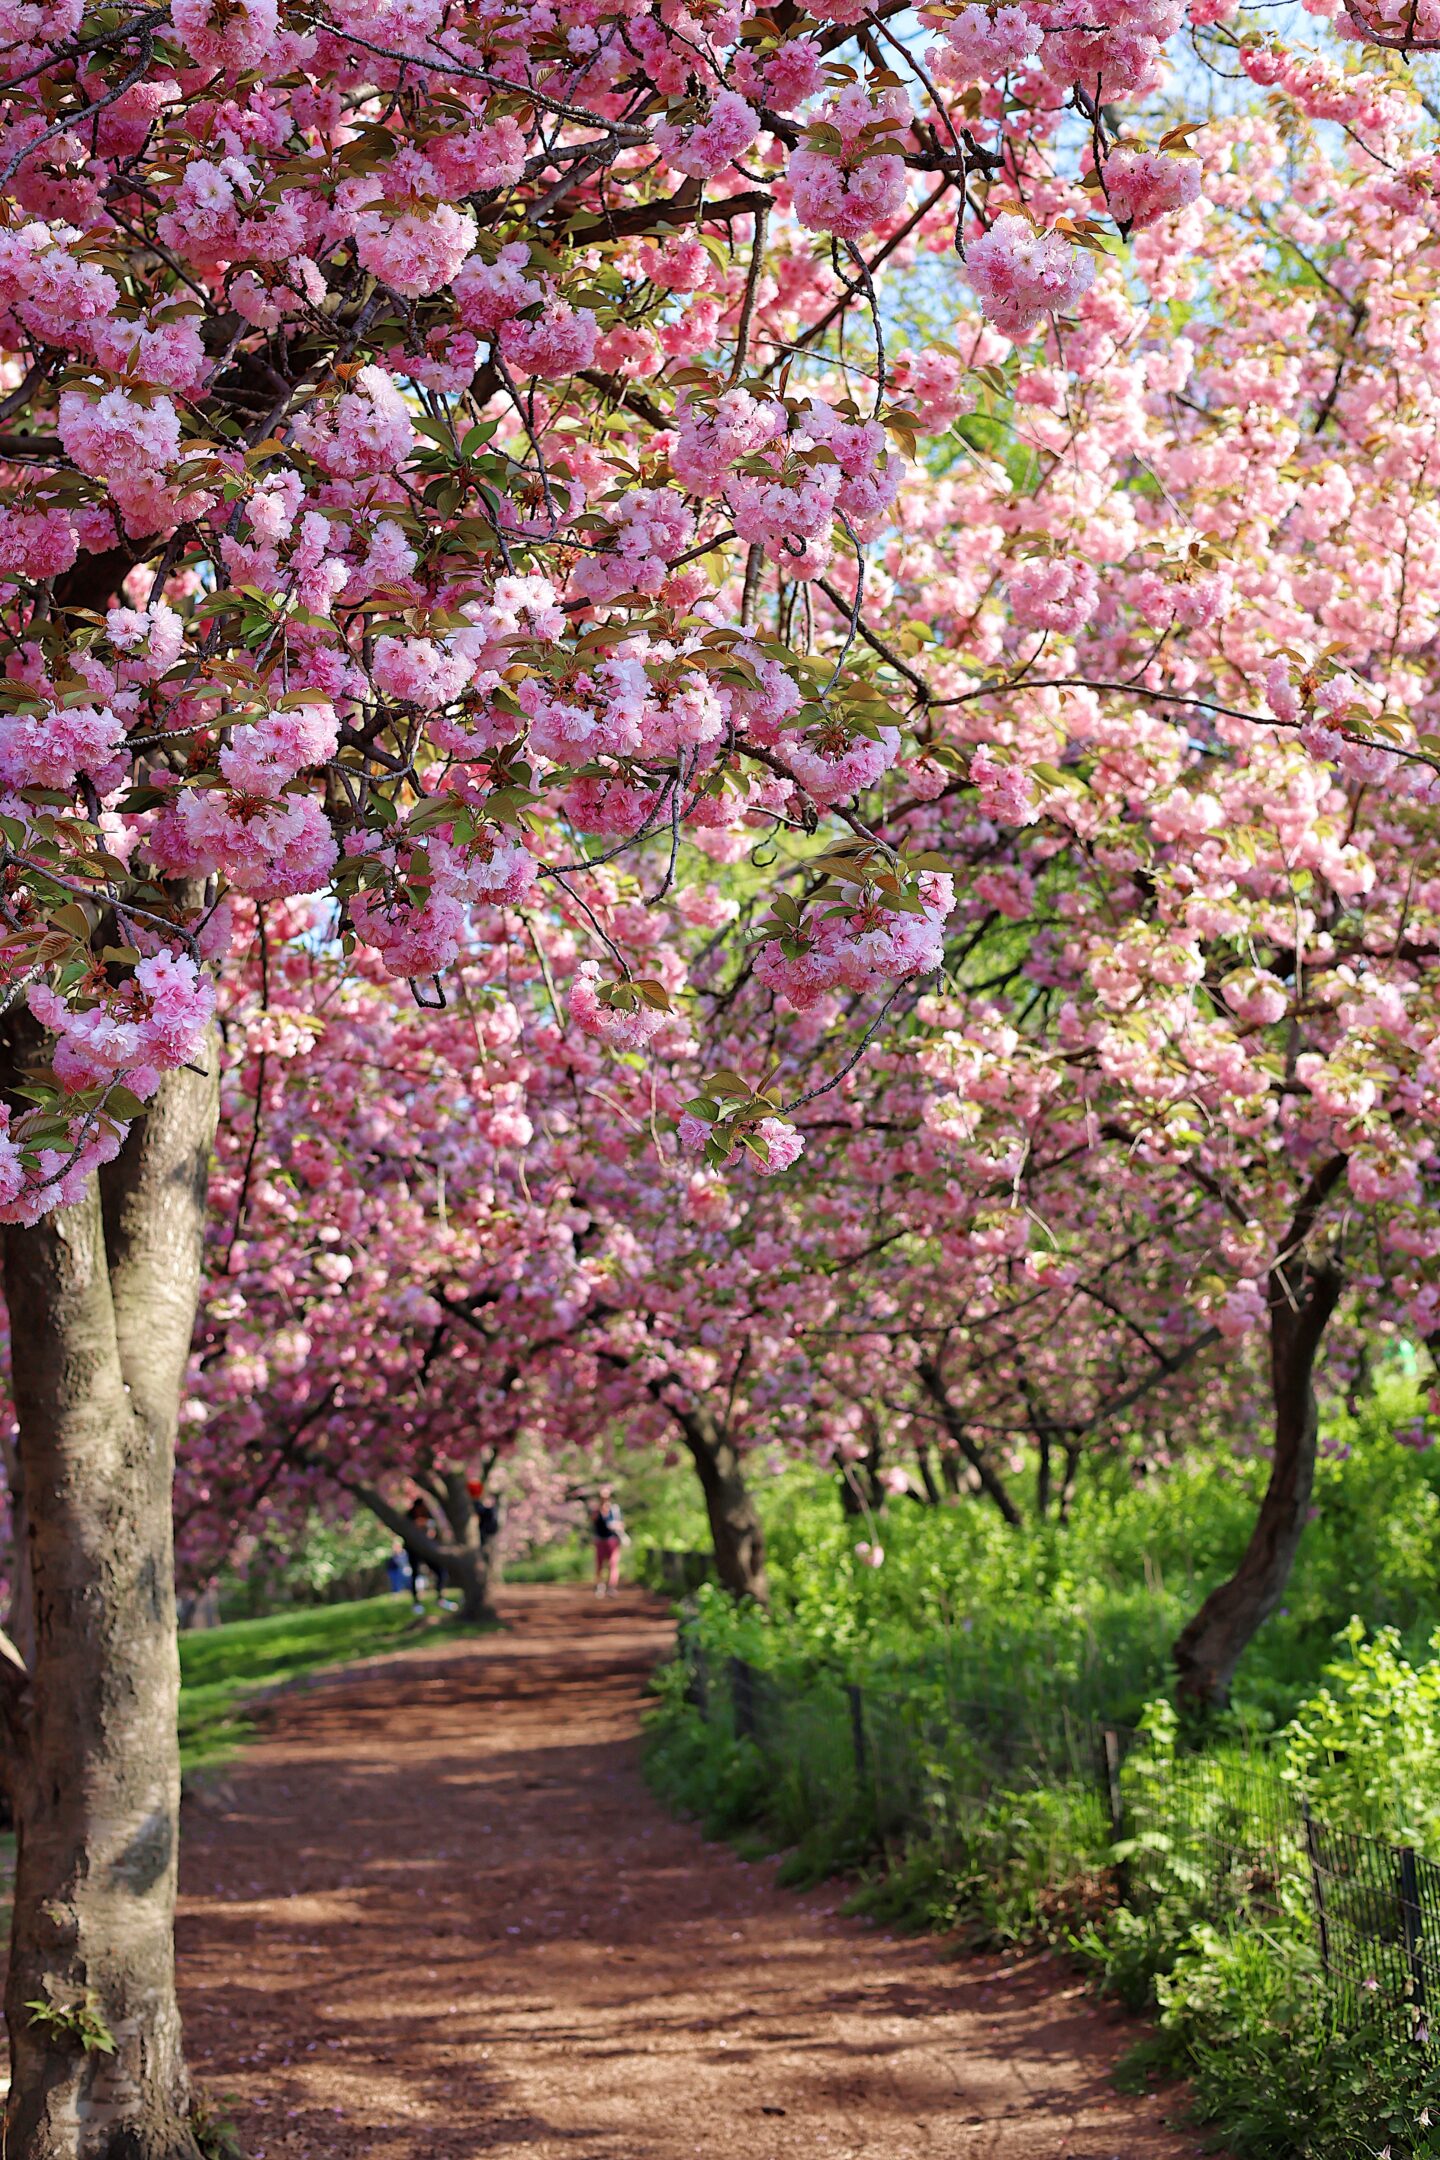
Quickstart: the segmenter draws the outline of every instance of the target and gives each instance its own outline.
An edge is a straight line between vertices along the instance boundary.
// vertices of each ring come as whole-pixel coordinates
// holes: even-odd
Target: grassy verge
[[[593,1555],[589,1539],[576,1535],[535,1549],[522,1557],[505,1562],[504,1582],[519,1584],[570,1582],[586,1581],[593,1570]]]
[[[217,1766],[237,1750],[250,1728],[246,1703],[275,1683],[378,1654],[434,1642],[438,1631],[433,1599],[423,1619],[413,1614],[409,1598],[390,1595],[346,1603],[288,1610],[265,1618],[232,1622],[213,1629],[183,1634],[179,1642],[182,1680],[179,1720],[182,1772],[186,1776]]]

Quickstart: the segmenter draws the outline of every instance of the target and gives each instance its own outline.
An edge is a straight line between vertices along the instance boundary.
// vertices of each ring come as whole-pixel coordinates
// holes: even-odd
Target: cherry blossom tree
[[[512,945],[509,988],[482,981],[473,954],[455,964],[442,1010],[401,1003],[373,960],[358,969],[297,932],[296,908],[252,909],[250,954],[265,961],[225,985],[220,1020],[229,1048],[206,1286],[181,1424],[182,1472],[177,1508],[183,1564],[208,1574],[261,1517],[299,1523],[314,1506],[367,1506],[424,1562],[445,1569],[468,1620],[488,1614],[490,1553],[481,1546],[469,1485],[540,1430],[530,1398],[542,1344],[560,1347],[570,1315],[585,1303],[568,1177],[536,1123],[567,1072],[554,1015],[530,995],[541,979],[523,942]],[[432,1530],[417,1525],[400,1506],[399,1478],[415,1481],[435,1504]],[[571,940],[550,941],[556,964]],[[546,1421],[545,1443],[565,1438]]]
[[[1424,566],[1435,540],[1433,395],[1412,308],[1424,304],[1428,212],[1407,174],[1420,154],[1413,95],[1397,69],[1285,53],[1254,41],[1235,56],[1273,103],[1212,122],[1197,138],[1199,185],[1138,234],[1132,252],[1143,286],[1103,263],[1064,329],[1016,361],[972,315],[956,324],[954,355],[993,370],[984,404],[958,423],[974,455],[934,490],[909,489],[884,558],[891,618],[871,631],[912,685],[916,727],[937,768],[931,791],[873,824],[896,845],[974,850],[977,819],[992,859],[961,882],[943,993],[923,1000],[909,1052],[938,1090],[917,1109],[911,1075],[855,1123],[892,1128],[903,1174],[916,1120],[952,1152],[949,1174],[920,1158],[929,1193],[915,1213],[941,1246],[955,1312],[965,1312],[976,1249],[1005,1250],[1022,1275],[1059,1277],[1085,1306],[1109,1244],[1075,1225],[1140,1215],[1134,1266],[1108,1283],[1142,1376],[1209,1334],[1264,1333],[1273,1396],[1274,1472],[1247,1555],[1176,1646],[1184,1694],[1222,1699],[1244,1645],[1281,1596],[1309,1503],[1315,1449],[1314,1362],[1333,1311],[1430,1330],[1434,1291],[1435,977],[1433,615]],[[913,366],[931,394],[953,400],[961,377],[928,353]],[[952,1383],[929,1352],[916,1370],[942,1419]],[[1177,247],[1185,226],[1203,237],[1203,271]],[[1013,1346],[1002,1384],[1024,1402]],[[954,1178],[972,1197],[953,1231]]]
[[[506,983],[485,982],[489,928],[452,970],[443,1010],[401,1004],[376,969],[321,950],[267,908],[263,963],[225,987],[219,1017],[230,1050],[207,1284],[182,1422],[181,1543],[186,1565],[205,1574],[261,1510],[301,1515],[317,1502],[364,1504],[460,1585],[471,1618],[486,1609],[486,1559],[471,1536],[470,1472],[537,1449],[562,1462],[609,1436],[684,1442],[708,1497],[721,1575],[737,1593],[764,1594],[761,1536],[741,1457],[774,1429],[783,1395],[774,1378],[789,1353],[785,1311],[758,1308],[753,1287],[800,1271],[800,1238],[778,1219],[781,1174],[800,1144],[783,1120],[762,1121],[741,1158],[755,1174],[736,1189],[680,1152],[669,1131],[695,1084],[698,1043],[678,1015],[648,1037],[643,1061],[589,1033],[575,937],[563,924],[532,922],[533,943],[509,936]],[[429,1542],[394,1504],[401,1476],[431,1492],[445,1527]],[[577,1021],[551,994],[567,973],[576,981]],[[672,962],[652,946],[647,964],[666,976]]]
[[[275,940],[474,1022],[477,1048],[517,965],[567,1043],[558,1077],[592,1098],[534,1154],[520,1137],[451,1253],[445,1207],[414,1211],[402,1173],[415,1079],[383,1101],[371,1179],[414,1264],[415,1325],[381,1330],[399,1359],[445,1319],[436,1357],[335,1379],[349,1447],[398,1399],[429,1447],[471,1377],[431,1414],[436,1358],[471,1375],[502,1428],[515,1386],[561,1385],[542,1331],[588,1258],[568,1208],[593,1209],[617,1301],[587,1282],[584,1355],[670,1423],[724,1397],[725,1421],[694,1430],[732,1516],[733,1397],[751,1433],[790,1399],[765,1368],[793,1334],[783,1247],[825,1214],[749,1195],[852,1097],[867,1049],[984,1029],[980,984],[954,977],[978,909],[1033,928],[996,1025],[1015,1036],[982,1117],[935,1109],[960,1145],[1006,1145],[1068,1082],[1078,1142],[1210,1199],[1234,1231],[1196,1311],[1267,1318],[1299,1410],[1260,1598],[1271,1596],[1314,1443],[1306,1391],[1349,1198],[1385,1249],[1376,1277],[1423,1312],[1433,900],[1423,870],[1436,749],[1427,738],[1434,549],[1428,163],[1406,61],[1431,33],[1425,9],[1353,11],[1317,51],[1284,48],[1219,0],[1192,9],[1195,46],[1256,92],[1201,129],[1163,105],[1182,0],[796,11],[193,0],[118,12],[8,0],[0,136],[0,561],[7,646],[0,701],[0,921],[8,988],[0,1191],[32,1612],[0,1691],[20,1824],[6,2146],[20,2160],[193,2155],[169,1945],[176,1815],[170,1459],[196,1299],[220,1057],[211,1029]],[[262,1128],[287,1029],[334,1024],[320,1159],[348,1129],[344,1010],[276,1017],[263,982],[221,1153],[234,1263],[312,1313],[342,1258],[305,1186],[299,1123],[277,1180]],[[677,1144],[695,1159],[693,1210],[742,1208],[725,1322],[673,1278],[711,1259],[702,1239],[665,1241],[681,1189]],[[952,336],[897,343],[896,318],[956,255],[967,293]],[[645,1160],[663,1268],[626,1271],[620,1199]],[[312,1330],[289,1379],[296,1418],[321,1401],[346,1346]],[[530,1112],[485,1074],[464,1084],[492,1131]],[[200,1357],[234,1358],[221,1283]],[[921,1013],[922,983],[945,968],[958,1020]],[[557,1257],[530,1312],[527,1270],[550,1225]],[[777,1258],[740,1263],[773,1205]],[[348,1471],[323,1413],[303,1445]],[[1230,1648],[1204,1645],[1194,1667],[1219,1691]],[[74,2041],[81,2013],[100,2020],[114,2052]],[[515,1341],[493,1322],[519,1271]],[[410,1174],[448,1174],[440,1138]],[[613,1162],[595,1114],[618,1100]]]

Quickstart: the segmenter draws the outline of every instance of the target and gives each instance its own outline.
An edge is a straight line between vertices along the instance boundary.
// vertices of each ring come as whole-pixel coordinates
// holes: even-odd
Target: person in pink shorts
[[[609,1485],[600,1488],[591,1524],[595,1550],[595,1593],[597,1597],[617,1593],[619,1586],[620,1555],[625,1538],[623,1516]]]

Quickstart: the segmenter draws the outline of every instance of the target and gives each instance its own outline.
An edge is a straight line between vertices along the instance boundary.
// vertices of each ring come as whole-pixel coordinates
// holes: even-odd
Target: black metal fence
[[[1430,2049],[1430,2008],[1440,1990],[1440,1867],[1410,1847],[1322,1821],[1260,1744],[1188,1754],[1121,1727],[1079,1717],[1041,1693],[966,1697],[940,1672],[857,1684],[832,1668],[799,1665],[764,1671],[737,1657],[716,1658],[684,1627],[679,1638],[689,1701],[712,1728],[754,1752],[765,1811],[789,1842],[842,1865],[882,1852],[894,1858],[923,1840],[1013,1916],[1039,1911],[1083,1921],[1121,1904],[1180,1930],[1201,1920],[1266,1929],[1308,1964],[1336,2022],[1347,2027],[1382,2014],[1397,2036]]]

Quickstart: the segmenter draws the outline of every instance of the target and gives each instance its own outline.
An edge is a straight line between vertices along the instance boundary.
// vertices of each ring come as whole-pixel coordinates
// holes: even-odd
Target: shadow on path
[[[776,1890],[773,1863],[748,1864],[662,1812],[640,1779],[636,1733],[646,1676],[672,1640],[666,1609],[634,1592],[602,1606],[571,1586],[516,1586],[502,1597],[510,1633],[371,1664],[274,1701],[263,1734],[226,1778],[186,1803],[180,1965],[191,2063],[256,2160],[456,2160],[486,2154],[535,2160],[1177,2160],[1197,2147],[1160,2126],[1156,2103],[1115,2096],[1107,2074],[1129,2035],[1047,1960],[943,1962],[925,1941],[893,1940],[837,1915],[838,1889],[803,1895]]]

